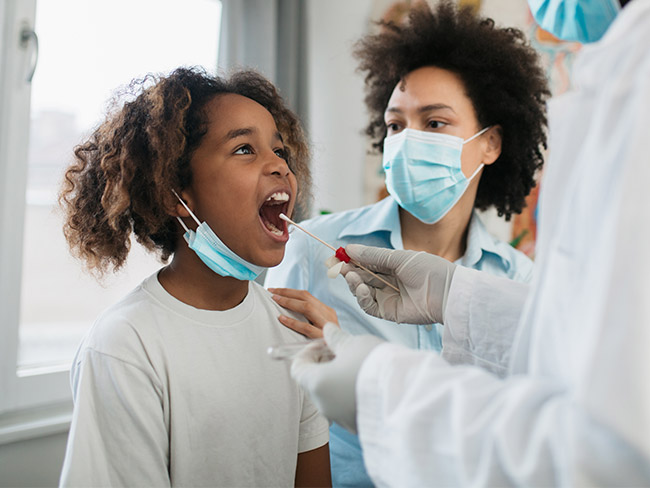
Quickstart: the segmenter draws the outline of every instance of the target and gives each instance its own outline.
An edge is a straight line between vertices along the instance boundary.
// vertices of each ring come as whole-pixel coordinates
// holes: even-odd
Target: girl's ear
[[[488,130],[485,134],[487,142],[482,163],[486,165],[489,165],[495,162],[501,154],[502,148],[502,127],[499,125],[495,125]]]
[[[174,195],[175,205],[167,210],[168,214],[175,217],[179,217],[183,218],[190,217],[190,213],[187,209],[186,206],[192,209],[193,205],[192,199],[189,192],[187,190],[183,190],[178,195]],[[179,198],[186,202],[184,206],[179,200]]]

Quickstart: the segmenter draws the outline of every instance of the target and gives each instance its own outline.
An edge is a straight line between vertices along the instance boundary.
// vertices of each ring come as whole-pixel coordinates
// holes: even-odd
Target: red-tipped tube
[[[351,259],[347,254],[344,248],[340,247],[336,250],[335,254],[336,258],[343,262],[348,263]]]

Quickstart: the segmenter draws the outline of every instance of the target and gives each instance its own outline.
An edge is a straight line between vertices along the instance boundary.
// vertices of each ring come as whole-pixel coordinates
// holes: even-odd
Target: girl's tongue
[[[272,195],[264,202],[259,211],[259,214],[264,225],[273,235],[282,236],[286,231],[286,223],[279,217],[280,213],[287,213],[289,204],[289,195],[283,192],[277,192]]]

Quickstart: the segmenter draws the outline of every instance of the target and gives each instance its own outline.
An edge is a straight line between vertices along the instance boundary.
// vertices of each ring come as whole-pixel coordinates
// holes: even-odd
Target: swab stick
[[[399,293],[401,292],[397,287],[387,281],[378,275],[352,259],[348,256],[343,247],[337,249],[305,229],[290,219],[284,214],[280,213],[279,217],[289,223],[293,225],[313,238],[320,242],[334,251],[337,258],[345,262],[350,262],[369,273],[380,281],[382,282]]]

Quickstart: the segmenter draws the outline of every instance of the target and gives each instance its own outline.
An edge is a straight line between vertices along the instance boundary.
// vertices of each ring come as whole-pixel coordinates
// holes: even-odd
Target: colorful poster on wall
[[[529,38],[533,47],[540,53],[553,96],[561,94],[570,89],[570,74],[575,54],[579,51],[581,44],[573,42],[566,42],[558,39],[538,26],[529,11],[528,20]],[[526,200],[527,205],[522,213],[513,217],[512,236],[511,244],[530,257],[534,259],[535,243],[537,231],[538,197],[540,189],[541,171],[537,178],[538,183]],[[548,161],[548,150],[544,159]]]
[[[483,0],[459,0],[458,4],[462,7],[470,7],[472,8],[474,12],[478,13],[480,11],[481,5],[481,1]]]

